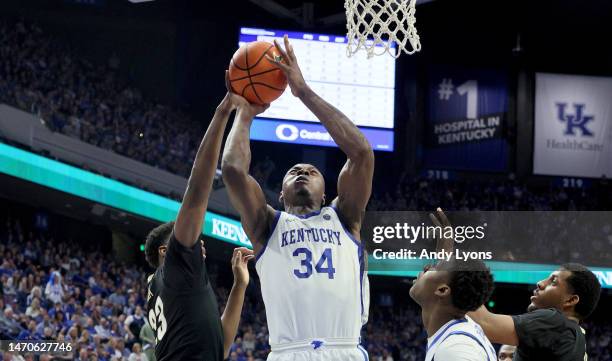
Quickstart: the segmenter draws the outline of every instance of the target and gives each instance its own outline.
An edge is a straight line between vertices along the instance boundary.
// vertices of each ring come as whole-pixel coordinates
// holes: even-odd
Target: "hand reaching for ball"
[[[269,106],[269,104],[264,104],[262,105],[249,103],[245,98],[233,92],[230,85],[229,73],[226,69],[225,76],[225,82],[227,93],[224,99],[224,103],[225,101],[229,107],[229,111],[236,109],[252,117],[264,112]]]
[[[273,58],[266,54],[266,58],[277,66],[282,70],[286,77],[292,93],[295,97],[300,97],[305,94],[308,87],[304,79],[292,46],[290,43],[287,35],[284,36],[284,50],[275,38],[274,43],[277,49],[281,53],[281,58]]]

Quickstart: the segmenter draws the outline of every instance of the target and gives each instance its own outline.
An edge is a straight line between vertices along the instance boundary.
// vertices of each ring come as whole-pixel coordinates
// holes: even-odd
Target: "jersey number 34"
[[[160,296],[158,296],[155,302],[154,308],[149,311],[148,319],[151,327],[155,333],[157,342],[161,341],[165,334],[167,329],[167,324],[166,319],[164,315],[164,306]]]
[[[301,279],[308,278],[313,274],[313,254],[308,248],[296,248],[293,253],[293,257],[300,257],[300,268],[293,271],[295,276]],[[333,265],[332,252],[331,248],[326,248],[314,267],[314,270],[318,273],[323,273],[327,274],[329,279],[334,279],[334,275],[336,271]]]

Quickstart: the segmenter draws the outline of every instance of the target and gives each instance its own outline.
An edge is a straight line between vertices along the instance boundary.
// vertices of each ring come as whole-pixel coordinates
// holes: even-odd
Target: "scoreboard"
[[[258,40],[271,42],[277,38],[282,45],[282,37],[287,34],[292,44],[305,80],[314,91],[345,114],[363,131],[375,150],[393,151],[393,144],[395,81],[395,59],[389,56],[378,56],[367,60],[365,53],[359,53],[348,59],[346,51],[347,39],[343,36],[249,28],[241,28],[239,45]],[[283,95],[271,104],[270,108],[255,120],[251,132],[252,138],[258,140],[288,142],[300,144],[335,146],[330,137],[314,115],[287,89]]]

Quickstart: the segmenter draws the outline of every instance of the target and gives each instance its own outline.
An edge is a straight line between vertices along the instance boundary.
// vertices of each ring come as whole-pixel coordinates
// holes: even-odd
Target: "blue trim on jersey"
[[[335,205],[329,207],[334,210],[343,229],[346,235],[357,245],[358,249],[358,255],[360,270],[360,290],[361,312],[362,317],[364,313],[363,292],[363,277],[365,272],[364,253],[364,247],[363,243],[356,239],[349,231],[345,226],[341,220],[339,212]]]
[[[360,292],[361,312],[361,316],[363,316],[364,312],[363,291],[363,281],[365,270],[364,256],[363,247],[360,245],[358,249],[358,255],[360,271]]]
[[[354,237],[349,231],[346,227],[341,220],[339,211],[338,210],[335,206],[336,205],[332,205],[330,208],[334,210],[334,211],[338,217],[340,223],[347,236],[359,247],[360,247],[362,246],[362,242],[361,242]]]
[[[439,340],[449,328],[457,324],[467,322],[467,319],[463,318],[464,319],[460,319],[456,320],[445,327],[432,342],[432,343],[427,346],[427,351],[429,351],[429,349],[439,341]]]
[[[320,209],[319,210],[308,213],[304,215],[300,215],[292,214],[292,215],[297,217],[303,219],[309,218],[320,214],[324,207]]]
[[[255,261],[256,264],[265,251],[270,240],[274,232],[280,217],[281,213],[281,211],[275,210],[275,217],[273,221],[272,226],[270,230],[270,235],[267,239],[265,243],[264,242],[263,247],[256,256]]]
[[[361,351],[364,356],[364,360],[367,361],[369,361],[369,357],[367,351],[360,345],[357,346],[360,351]]]
[[[492,361],[490,358],[486,348],[482,343],[476,336],[464,331],[454,331],[450,333],[442,340],[442,342],[452,335],[463,335],[468,337],[472,339],[478,343],[484,350],[486,355],[487,355],[487,360]],[[494,350],[493,349],[493,354],[495,354]]]

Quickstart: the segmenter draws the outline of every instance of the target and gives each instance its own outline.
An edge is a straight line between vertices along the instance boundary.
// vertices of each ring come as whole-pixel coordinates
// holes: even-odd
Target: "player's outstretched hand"
[[[226,95],[222,101],[221,105],[226,107],[226,110],[232,111],[236,109],[241,106],[248,106],[248,101],[243,97],[233,92],[231,89],[229,78],[229,72],[227,69],[225,72],[225,83],[227,91]]]
[[[243,247],[239,247],[234,249],[232,259],[232,269],[234,277],[234,283],[238,285],[245,286],[249,283],[249,274],[247,266],[249,261],[255,257],[253,251],[247,248]]]
[[[298,64],[298,62],[292,46],[289,41],[287,35],[284,36],[284,50],[275,38],[274,43],[281,55],[281,58],[272,58],[266,54],[266,58],[280,68],[286,76],[293,95],[299,97],[303,95],[308,88]]]
[[[432,222],[436,227],[440,227],[442,230],[442,235],[446,234],[445,230],[447,226],[448,227],[452,227],[450,222],[445,214],[442,209],[438,207],[435,213],[430,213],[429,216]],[[447,252],[453,252],[454,246],[454,238],[446,238],[442,237],[437,240],[436,251],[440,251],[443,250]]]
[[[222,102],[223,106],[227,107],[226,109],[230,111],[237,109],[247,113],[248,115],[253,117],[259,114],[264,112],[269,106],[269,104],[262,105],[249,103],[246,99],[238,94],[233,92],[230,85],[229,76],[229,72],[227,69],[225,72],[225,82],[227,93],[225,97]]]

